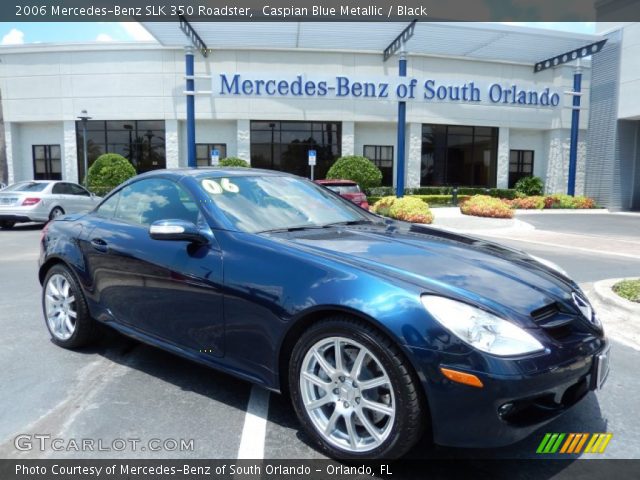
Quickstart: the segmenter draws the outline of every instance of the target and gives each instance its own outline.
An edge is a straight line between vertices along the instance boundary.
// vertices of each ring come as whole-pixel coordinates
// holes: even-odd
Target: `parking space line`
[[[509,240],[534,244],[557,248],[561,248],[593,254],[598,255],[605,255],[629,258],[637,260],[640,259],[640,255],[604,250],[606,249],[598,250],[589,248],[579,247],[572,245],[564,245],[560,243],[556,243],[509,236],[480,234],[476,233],[477,235],[488,236],[492,238],[498,238],[504,240]]]
[[[255,385],[252,386],[247,408],[237,459],[263,459],[269,403],[270,395],[269,391]]]

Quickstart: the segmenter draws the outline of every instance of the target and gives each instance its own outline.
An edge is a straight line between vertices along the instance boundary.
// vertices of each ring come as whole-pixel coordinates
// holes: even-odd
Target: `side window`
[[[80,186],[75,184],[68,184],[69,186],[70,192],[72,195],[85,196],[90,196],[90,194],[87,190]]]
[[[147,226],[158,220],[173,219],[178,219],[193,222],[197,221],[199,210],[189,208],[189,204],[193,204],[191,197],[181,186],[169,180],[163,179],[146,179],[134,183],[122,189],[120,193],[120,198],[115,216],[116,220]]]
[[[52,194],[66,194],[68,193],[67,184],[65,183],[55,183],[52,189]]]
[[[106,218],[111,218],[114,216],[118,203],[120,196],[120,192],[119,192],[110,197],[99,206],[95,213],[100,216]]]

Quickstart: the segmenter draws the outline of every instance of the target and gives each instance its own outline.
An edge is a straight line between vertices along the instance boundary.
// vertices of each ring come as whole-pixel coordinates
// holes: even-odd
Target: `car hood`
[[[527,254],[483,240],[456,234],[430,227],[400,224],[393,226],[350,226],[277,234],[280,240],[292,246],[354,265],[367,271],[416,285],[426,293],[435,293],[467,301],[513,318],[521,317],[525,326],[533,326],[528,322],[532,311],[557,302],[569,305],[571,301],[571,293],[578,288],[571,280],[534,260]]]

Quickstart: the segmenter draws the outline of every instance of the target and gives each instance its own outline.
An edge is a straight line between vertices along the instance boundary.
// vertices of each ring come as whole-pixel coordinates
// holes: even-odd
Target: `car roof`
[[[187,176],[194,177],[230,177],[253,176],[282,176],[297,177],[286,172],[262,169],[239,167],[191,167],[189,168],[163,169],[150,171],[140,175],[136,178],[159,176],[169,176],[182,178]]]

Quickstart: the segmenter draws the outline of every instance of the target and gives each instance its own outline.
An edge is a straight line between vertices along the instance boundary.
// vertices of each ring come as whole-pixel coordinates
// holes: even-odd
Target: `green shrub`
[[[87,186],[89,190],[99,196],[103,196],[128,179],[136,175],[136,171],[132,164],[124,157],[118,154],[106,153],[97,158],[88,170],[87,181]]]
[[[377,196],[367,196],[367,200],[370,206],[371,205],[372,205],[382,198],[383,197]]]
[[[583,196],[572,196],[564,194],[553,194],[545,198],[545,208],[576,209],[590,209],[596,207],[595,201],[591,198]]]
[[[541,178],[534,176],[530,176],[521,178],[516,182],[515,187],[515,191],[522,194],[526,196],[538,196],[543,195],[544,189],[544,184]]]
[[[331,179],[346,179],[354,181],[359,184],[362,189],[370,189],[379,186],[382,180],[382,174],[379,168],[368,159],[362,156],[345,156],[338,158],[327,173],[326,178]]]
[[[487,195],[477,195],[472,197],[461,205],[461,212],[466,215],[470,215],[483,217],[504,218],[512,218],[514,213],[508,204],[504,201],[500,199],[491,197]]]
[[[240,158],[234,157],[226,157],[228,158],[221,159],[219,162],[219,166],[222,167],[243,167],[247,168],[250,166],[248,162]]]
[[[631,301],[640,303],[640,279],[631,279],[629,280],[624,280],[617,283],[612,287],[613,291],[619,296]]]
[[[545,209],[545,197],[541,196],[529,196],[531,197],[516,198],[512,200],[506,200],[506,203],[515,209]]]
[[[415,223],[430,224],[433,220],[433,215],[429,208],[428,204],[418,198],[410,196],[399,198],[392,196],[387,196],[377,201],[373,206],[371,210],[375,213],[393,218],[399,220]]]

